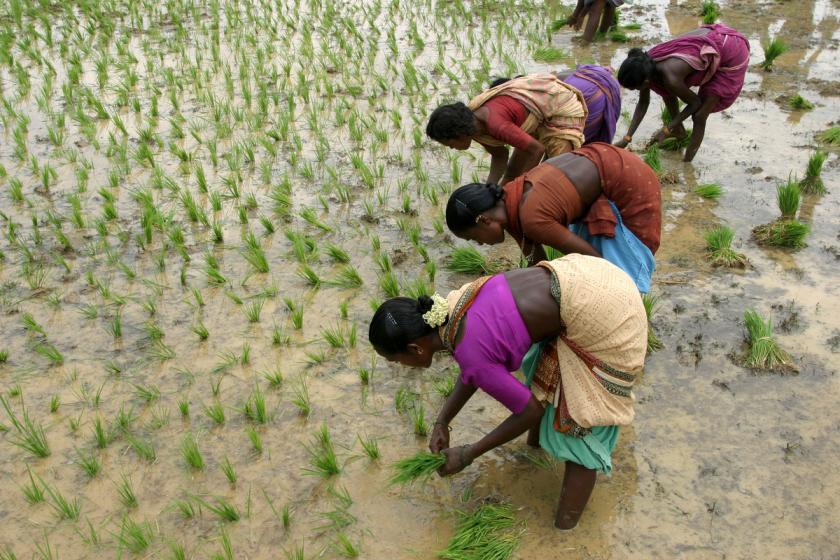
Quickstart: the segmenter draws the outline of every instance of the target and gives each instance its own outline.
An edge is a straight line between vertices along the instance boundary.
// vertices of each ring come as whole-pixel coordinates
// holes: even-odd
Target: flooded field
[[[549,28],[574,6],[558,2],[310,1],[205,0],[44,2],[9,0],[0,3],[0,378],[4,410],[0,412],[1,558],[340,558],[435,558],[454,532],[453,511],[491,499],[510,503],[525,526],[517,558],[769,558],[840,558],[840,416],[836,411],[840,341],[840,156],[817,137],[840,120],[840,5],[830,1],[719,1],[720,19],[749,37],[753,54],[742,97],[731,108],[710,118],[703,145],[692,164],[663,151],[665,222],[652,293],[659,298],[652,325],[665,347],[648,357],[632,427],[622,430],[611,477],[600,477],[578,529],[561,533],[551,526],[563,470],[528,449],[523,438],[488,454],[458,476],[404,489],[388,485],[391,463],[426,447],[423,422],[430,425],[457,370],[448,358],[421,372],[376,361],[366,339],[372,306],[393,294],[445,293],[472,278],[446,270],[447,256],[462,243],[446,233],[442,211],[451,188],[485,176],[490,157],[478,150],[450,151],[424,138],[425,117],[443,100],[466,100],[495,76],[564,68],[589,61],[618,67],[628,47],[649,45],[698,26],[700,1],[637,0],[619,11],[630,42],[581,45],[568,28]],[[776,186],[804,172],[817,148],[829,154],[822,171],[827,194],[804,194],[798,218],[810,226],[806,247],[795,251],[758,246],[750,231],[777,218]],[[767,372],[745,369],[744,311],[750,309],[772,320],[775,340],[794,357],[795,371]],[[496,401],[478,393],[453,425],[452,445],[474,442],[508,414]],[[711,267],[702,234],[718,224],[735,229],[734,248],[750,261],[745,270]],[[761,69],[762,45],[777,36],[789,45],[768,73]],[[326,426],[340,473],[331,475],[312,459],[323,454]],[[659,124],[656,96],[637,138],[648,138]],[[720,199],[702,199],[693,189],[709,182],[723,186]],[[511,243],[483,254],[517,262],[517,248]],[[793,110],[790,101],[800,93],[814,108]],[[624,111],[632,112],[636,94],[625,91]]]

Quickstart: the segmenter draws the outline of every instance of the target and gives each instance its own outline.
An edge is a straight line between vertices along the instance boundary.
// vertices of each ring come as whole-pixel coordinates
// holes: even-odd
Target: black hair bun
[[[628,51],[628,58],[640,58],[646,56],[646,52],[643,49],[636,47],[632,48]]]
[[[417,300],[417,311],[422,314],[423,314],[431,310],[434,303],[433,299],[431,297],[424,295],[420,295]]]

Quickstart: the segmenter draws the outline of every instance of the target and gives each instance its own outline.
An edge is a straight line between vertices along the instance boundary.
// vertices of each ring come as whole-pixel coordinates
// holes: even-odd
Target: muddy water
[[[322,515],[335,509],[330,484],[348,488],[356,521],[343,530],[367,558],[432,558],[453,532],[451,512],[489,497],[511,502],[528,526],[517,554],[521,558],[832,558],[840,548],[838,423],[835,407],[840,306],[834,274],[840,253],[840,157],[833,151],[822,173],[830,193],[804,198],[802,217],[812,225],[807,248],[793,253],[759,248],[750,239],[751,228],[776,218],[775,186],[791,173],[802,174],[817,133],[838,117],[838,7],[830,2],[723,2],[722,19],[750,37],[755,64],[762,60],[760,43],[777,34],[791,45],[770,74],[751,67],[740,101],[708,124],[706,141],[692,165],[666,154],[665,167],[677,180],[663,187],[666,220],[653,292],[661,298],[654,324],[666,348],[650,356],[638,393],[637,421],[622,431],[611,477],[601,477],[579,528],[563,534],[550,527],[563,467],[542,469],[527,458],[524,440],[493,451],[456,477],[405,490],[388,487],[388,464],[425,446],[394,407],[395,392],[403,386],[420,394],[430,422],[441,403],[433,382],[456,372],[446,357],[422,373],[376,363],[370,386],[361,385],[356,369],[371,366],[372,355],[365,341],[371,299],[383,299],[370,238],[376,235],[404,285],[420,276],[424,262],[398,227],[400,219],[421,226],[421,240],[438,267],[435,285],[441,293],[469,279],[443,270],[452,241],[434,231],[446,194],[435,205],[416,191],[415,153],[434,186],[445,192],[451,185],[449,153],[427,143],[414,152],[411,130],[440,99],[465,98],[474,84],[456,84],[433,70],[440,43],[455,73],[460,59],[471,72],[482,66],[480,44],[446,30],[461,29],[467,16],[422,3],[382,8],[375,70],[386,78],[384,92],[347,69],[325,75],[339,83],[364,86],[364,94],[313,92],[311,104],[298,96],[294,126],[304,145],[296,167],[289,162],[291,143],[280,143],[276,160],[257,145],[257,165],[243,169],[243,193],[254,193],[259,206],[242,225],[234,199],[212,216],[223,228],[225,244],[214,246],[208,227],[188,222],[175,192],[154,190],[157,205],[183,225],[188,263],[158,233],[145,251],[132,239],[142,231],[132,191],[149,185],[151,171],[132,160],[126,177],[112,190],[120,213],[105,242],[136,274],[132,279],[111,262],[94,227],[62,226],[76,250],[62,253],[45,222],[47,210],[68,217],[77,168],[48,144],[46,117],[34,99],[44,77],[37,64],[29,69],[33,93],[15,106],[29,117],[28,147],[42,163],[51,160],[59,175],[48,194],[13,154],[13,118],[2,128],[0,160],[10,176],[0,180],[0,207],[49,275],[41,288],[26,283],[21,252],[4,236],[0,272],[0,349],[10,353],[0,372],[3,389],[19,411],[19,391],[32,418],[44,425],[52,455],[39,460],[13,446],[11,431],[3,437],[0,470],[6,490],[0,497],[3,541],[24,559],[47,541],[62,559],[125,555],[117,541],[123,517],[150,522],[155,536],[143,556],[165,558],[171,543],[182,543],[193,558],[208,558],[220,551],[222,531],[229,535],[235,558],[275,558],[303,544],[308,557],[335,557],[336,533]],[[123,21],[140,77],[141,116],[117,107],[109,89],[101,97],[127,124],[132,150],[148,121],[150,80],[161,89],[159,134],[171,141],[169,89],[158,72],[147,73],[143,41],[153,41],[169,67],[187,76],[181,49],[209,69],[206,26],[210,5],[182,15],[191,37],[178,37],[164,7],[145,15],[143,35]],[[560,5],[494,3],[475,7],[475,35],[502,29],[488,53],[491,73],[508,73],[507,54],[523,72],[558,67],[531,61],[530,52],[548,41],[544,23],[562,11]],[[227,25],[229,16],[222,12],[222,55],[236,76],[243,51],[253,60],[255,50],[237,42],[255,28],[261,45],[273,40],[277,68],[289,57],[295,64],[268,121],[272,125],[301,79],[317,80],[316,66],[303,59],[301,30],[269,39],[266,28],[284,28],[276,13],[254,2],[254,25]],[[360,289],[310,288],[301,280],[285,228],[338,244],[349,252],[365,283]],[[773,318],[777,338],[795,357],[799,375],[755,373],[738,366],[744,334],[741,318],[748,307]],[[642,1],[622,10],[623,22],[639,22],[638,42],[648,44],[696,26],[695,3]],[[67,142],[94,164],[81,204],[91,225],[102,212],[101,188],[115,164],[104,152],[113,124],[97,123],[98,151],[67,115]],[[720,222],[736,229],[736,248],[751,260],[746,271],[714,270],[704,261],[702,231]],[[478,394],[454,423],[453,445],[475,441],[505,417],[502,407]],[[27,483],[27,466],[67,497],[81,500],[80,521],[60,521],[48,504],[28,504],[18,487]],[[121,409],[134,411],[130,433],[154,445],[155,460],[140,458],[121,434],[103,451],[93,446],[93,422],[112,423]],[[313,433],[328,424],[344,471],[329,481],[305,474]],[[370,133],[357,145],[332,121],[342,100],[389,132],[388,144],[376,145]],[[248,228],[261,235],[258,216],[271,216],[278,230],[262,239],[270,273],[252,275],[239,250]],[[623,50],[608,42],[582,47],[565,30],[549,38],[579,61],[620,64]],[[263,454],[253,452],[241,410],[256,383],[266,394],[272,420],[252,427],[262,436]],[[184,519],[174,502],[195,497],[231,501],[243,518],[223,525],[206,507],[197,518]],[[181,111],[205,139],[213,135],[213,113],[187,80],[179,96]],[[294,186],[292,219],[275,217],[258,165],[271,163],[269,186],[288,174]],[[315,155],[316,134],[305,114],[312,109],[331,146],[325,159],[351,191],[351,203],[342,203],[327,187],[333,182]],[[211,191],[223,192],[222,179],[231,175],[224,159],[214,170],[207,149],[187,134],[179,143],[203,164]],[[164,148],[156,153],[159,166],[210,213],[210,202],[191,177],[179,175],[178,160]],[[54,367],[33,350],[42,337],[22,329],[22,313],[32,313],[65,361]],[[323,343],[322,328],[356,323],[360,335],[356,348],[335,350]],[[384,177],[368,192],[349,164],[351,153],[383,165]],[[195,433],[207,465],[202,472],[187,469],[179,447],[187,432]],[[51,109],[62,109],[66,69],[57,50],[43,50],[57,69]],[[248,302],[273,285],[258,323],[249,323],[231,292]],[[475,151],[459,156],[463,179],[486,172],[487,156]],[[410,59],[431,82],[419,92],[404,88],[403,62]],[[214,253],[229,284],[215,288],[203,272],[205,251]],[[77,463],[77,450],[99,456],[103,471],[89,482]],[[313,413],[305,419],[291,402],[302,379],[308,385]],[[121,504],[115,485],[128,475],[139,499],[136,509]],[[232,120],[233,136],[218,142],[220,157],[236,142],[259,134]],[[309,263],[325,281],[340,271],[323,250]],[[702,200],[691,189],[709,181],[721,183],[726,194],[717,201]],[[378,438],[383,459],[370,463],[363,455],[357,436]],[[174,357],[161,360],[147,328],[153,320]],[[358,5],[338,7],[366,35],[372,31]],[[295,216],[307,205],[334,231],[322,232]],[[30,205],[13,203],[8,186],[11,177],[21,178]],[[293,329],[284,297],[304,306],[303,329]],[[798,92],[817,106],[811,112],[790,111],[786,99]],[[125,300],[120,306],[88,283],[87,270]],[[228,419],[218,427],[202,411],[218,400]],[[5,66],[1,74],[5,98],[14,99],[17,82]],[[654,103],[638,138],[653,134],[660,108]],[[227,352],[240,356],[247,343],[251,360],[219,369]],[[412,54],[407,30],[415,23],[426,47]],[[85,64],[81,82],[95,89],[94,52]],[[116,340],[106,329],[120,307],[124,333]],[[272,390],[261,374],[280,368],[285,382]],[[228,95],[221,71],[206,85],[221,97]],[[392,56],[385,45],[389,27],[395,28],[400,52]],[[147,405],[135,386],[158,388],[161,396]],[[231,486],[220,470],[228,456],[239,479]],[[402,214],[401,179],[417,216]],[[271,344],[274,323],[290,338],[287,346]],[[302,7],[326,28],[323,4]],[[211,336],[202,343],[190,329],[201,319]],[[288,530],[275,513],[288,504],[294,513]],[[352,69],[363,56],[347,57],[337,48],[340,64]],[[515,259],[514,246],[504,246],[486,253]],[[402,114],[402,130],[390,125],[385,109]],[[297,11],[290,2],[278,12],[293,20]],[[182,398],[191,403],[188,419],[177,411]],[[97,305],[98,317],[88,320],[79,311]],[[206,305],[198,307],[189,288],[199,289]],[[366,200],[376,208],[373,219],[364,219]],[[62,405],[52,414],[48,402],[56,394]],[[631,113],[636,99],[630,92],[623,107]],[[348,301],[349,320],[340,317],[341,301]],[[307,161],[317,170],[310,180],[302,168]],[[232,103],[244,105],[237,81]],[[38,215],[41,245],[30,221]],[[150,299],[156,304],[153,317],[142,304]],[[60,253],[70,272],[53,262]],[[55,22],[57,38],[69,26]],[[101,542],[89,543],[92,525]]]

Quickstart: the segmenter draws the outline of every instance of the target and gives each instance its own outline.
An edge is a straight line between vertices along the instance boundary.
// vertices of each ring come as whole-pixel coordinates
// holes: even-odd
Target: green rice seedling
[[[149,462],[154,462],[157,458],[156,452],[151,442],[145,439],[141,438],[129,433],[125,433],[125,437],[127,442],[133,451],[141,458]]]
[[[782,39],[777,37],[773,39],[768,43],[763,45],[764,55],[764,60],[761,64],[761,67],[766,71],[771,71],[775,59],[788,50],[788,47]]]
[[[245,247],[242,251],[241,254],[257,273],[267,273],[269,270],[268,262],[264,252],[258,241],[252,232],[249,232],[245,238]]]
[[[306,283],[316,289],[320,287],[321,280],[317,273],[310,267],[306,264],[302,264],[297,273],[299,277],[306,281]]]
[[[77,497],[69,500],[57,490],[48,485],[44,480],[38,477],[40,483],[43,488],[50,499],[49,504],[56,512],[61,520],[65,519],[75,521],[79,519],[81,508],[81,503]]]
[[[745,256],[731,248],[731,244],[734,238],[734,230],[727,226],[718,226],[704,233],[704,238],[707,244],[706,250],[709,258],[714,266],[737,267],[743,267],[747,264],[747,260]]]
[[[339,303],[339,314],[342,319],[347,319],[349,315],[349,301],[345,300]]]
[[[414,434],[421,437],[428,435],[429,427],[425,417],[425,410],[422,403],[417,403],[415,406],[409,409],[409,417],[412,422]]]
[[[105,449],[110,442],[111,438],[110,434],[103,424],[101,418],[97,417],[94,421],[93,425],[94,437],[95,442],[98,448]]]
[[[218,425],[224,424],[226,419],[224,409],[220,402],[215,402],[209,407],[205,406],[204,409],[205,415],[212,420]]]
[[[642,300],[646,314],[648,323],[647,352],[652,353],[663,348],[664,346],[653,328],[652,322],[652,318],[658,307],[659,297],[648,293],[642,295]]]
[[[551,46],[546,46],[544,47],[540,47],[533,51],[532,57],[535,61],[542,62],[557,62],[569,58],[569,53],[559,48]]]
[[[57,552],[52,547],[49,542],[48,535],[45,530],[44,537],[44,541],[43,546],[40,542],[35,544],[36,550],[39,560],[58,560],[58,556]]]
[[[352,543],[347,535],[341,532],[336,537],[337,541],[333,544],[333,548],[336,552],[339,555],[346,558],[356,558],[360,556],[361,551],[358,545]]]
[[[350,264],[346,264],[339,272],[335,278],[329,282],[330,285],[337,286],[346,289],[351,289],[361,287],[363,284],[363,280],[356,268]]]
[[[31,419],[23,403],[21,403],[21,418],[17,416],[5,396],[0,395],[0,402],[5,410],[15,431],[12,440],[13,445],[31,453],[37,457],[45,458],[51,454],[50,448],[42,425]]]
[[[474,513],[458,512],[459,519],[455,535],[451,539],[446,549],[438,553],[438,557],[445,560],[462,560],[468,558],[491,558],[501,560],[508,560],[512,557],[523,532],[521,525],[516,522],[513,509],[509,505],[503,504],[482,504]]]
[[[27,471],[29,480],[29,484],[25,484],[21,489],[27,502],[31,504],[41,503],[45,501],[46,494],[43,487],[36,482],[31,470],[27,464]]]
[[[317,528],[320,530],[325,530],[329,529],[339,531],[355,523],[357,519],[347,508],[339,507],[334,510],[326,512],[320,514],[326,522],[325,524]]]
[[[492,268],[488,263],[485,257],[476,249],[472,247],[456,247],[450,254],[446,266],[449,270],[460,273],[473,275],[484,274],[491,272]]]
[[[179,411],[182,417],[185,418],[189,417],[190,412],[190,408],[189,401],[186,397],[182,397],[184,398],[179,399],[178,404]]]
[[[623,30],[617,29],[609,32],[608,37],[611,42],[622,43],[628,43],[631,39]]]
[[[247,341],[243,343],[242,351],[239,357],[239,361],[241,365],[245,365],[250,363],[250,345]]]
[[[328,242],[325,246],[327,254],[335,261],[341,263],[350,263],[350,257],[347,252],[337,245]]]
[[[691,129],[688,129],[684,135],[680,137],[670,136],[666,138],[660,143],[660,147],[664,150],[669,151],[680,151],[686,148],[690,142],[691,133]]]
[[[23,193],[23,187],[22,183],[20,179],[15,177],[10,180],[8,185],[10,197],[12,201],[19,204],[23,204],[26,200],[25,196]]]
[[[87,454],[83,454],[77,450],[77,461],[81,468],[88,478],[94,478],[101,472],[101,464],[97,455],[93,453]]]
[[[127,516],[123,518],[119,534],[115,535],[116,540],[120,548],[124,548],[135,554],[140,554],[147,550],[152,543],[154,536],[154,531],[152,526],[147,522],[137,523]]]
[[[267,371],[262,374],[264,378],[268,381],[270,387],[277,388],[281,386],[283,382],[283,377],[282,373],[279,368],[272,371]]]
[[[421,451],[415,455],[398,461],[391,466],[394,472],[390,480],[390,485],[400,484],[402,485],[412,483],[418,479],[428,480],[432,474],[446,463],[446,456],[441,453],[432,453]]]
[[[758,226],[752,230],[754,239],[761,244],[772,246],[791,248],[801,248],[806,246],[805,239],[810,231],[809,226],[794,219],[781,219],[768,224]]]
[[[287,560],[306,560],[305,552],[303,544],[300,546],[295,548],[291,550],[283,550]]]
[[[187,554],[185,549],[182,544],[173,542],[169,544],[171,554],[170,556],[171,560],[187,560]]]
[[[812,110],[814,107],[814,105],[799,94],[797,94],[791,98],[789,102],[790,107],[796,110]]]
[[[323,329],[321,332],[323,339],[333,348],[342,348],[346,346],[345,335],[341,325],[336,326]]]
[[[106,326],[106,330],[113,338],[117,339],[122,337],[122,332],[121,311],[118,309],[115,314],[110,323]]]
[[[822,132],[817,136],[818,140],[828,145],[833,146],[840,146],[840,126],[833,126]]]
[[[189,467],[195,470],[204,470],[204,460],[195,437],[193,433],[188,433],[182,441],[181,448],[182,455]]]
[[[329,431],[326,425],[322,425],[320,429],[315,435],[315,442],[306,448],[310,456],[310,462],[311,468],[307,468],[303,469],[305,474],[319,476],[326,478],[339,474],[341,470],[334,448]]]
[[[717,199],[722,195],[723,191],[722,187],[718,184],[714,183],[710,183],[706,184],[700,185],[694,189],[695,193],[704,198],[711,199]]]
[[[0,350],[0,364],[5,363],[8,361],[9,356],[9,352],[6,350]]]
[[[643,159],[648,166],[658,175],[662,172],[662,167],[659,149],[657,145],[652,145],[644,152]]]
[[[196,517],[200,512],[200,508],[197,508],[194,502],[189,500],[176,500],[175,505],[181,515],[185,519],[192,519]]]
[[[46,337],[46,331],[41,327],[30,313],[24,313],[21,318],[21,322],[26,330],[32,333],[36,333]]]
[[[195,499],[211,512],[217,515],[224,521],[231,522],[235,522],[240,520],[241,516],[237,508],[233,505],[223,498],[215,497],[215,504],[212,504],[203,499],[195,497]]]
[[[246,429],[246,433],[255,451],[258,455],[262,454],[263,450],[263,446],[262,439],[258,431],[252,426],[248,426]]]
[[[123,473],[120,483],[115,483],[118,495],[123,506],[129,509],[136,508],[138,505],[138,501],[132,485],[131,479]]]
[[[433,390],[445,399],[454,391],[456,382],[456,377],[452,375],[448,375],[433,382]]]
[[[64,363],[64,355],[54,346],[47,342],[43,342],[36,345],[34,349],[37,353],[47,358],[55,365],[60,365]]]
[[[326,352],[322,350],[317,351],[309,351],[305,352],[307,359],[307,366],[313,366],[321,364],[325,362],[327,358]]]
[[[237,476],[234,467],[226,455],[221,465],[221,469],[230,483],[230,484],[235,485],[237,481]]]
[[[777,186],[777,203],[780,211],[783,218],[791,218],[795,216],[800,206],[800,189],[798,181],[794,179],[790,179],[785,183]]]
[[[259,386],[255,385],[248,400],[245,404],[243,410],[244,415],[251,421],[260,424],[266,424],[271,419],[267,409],[266,399]]]
[[[378,444],[378,440],[374,438],[363,439],[360,435],[356,435],[363,449],[365,454],[371,461],[378,460],[381,456]]]
[[[247,318],[250,323],[255,323],[259,322],[262,309],[264,305],[264,299],[258,298],[253,300],[249,303],[244,306],[243,310]]]
[[[314,209],[307,207],[300,212],[300,216],[306,221],[312,225],[326,232],[331,232],[333,228],[319,220],[316,215]]]
[[[716,22],[719,17],[719,13],[717,4],[712,0],[704,0],[702,4],[700,14],[702,17],[704,24],[712,24]]]
[[[149,354],[153,357],[161,361],[173,359],[176,355],[174,350],[159,339],[153,343],[149,350]]]
[[[803,192],[810,193],[824,194],[826,190],[825,186],[820,176],[823,165],[828,156],[827,152],[819,150],[810,156],[807,166],[804,179],[799,184]]]
[[[383,274],[380,278],[380,286],[385,294],[391,298],[399,296],[400,292],[400,287],[399,282],[396,276],[393,272],[389,271]]]
[[[142,400],[147,404],[156,401],[160,396],[160,389],[153,385],[148,386],[148,387],[140,385],[134,384],[135,391],[138,397]]]
[[[769,319],[765,322],[754,310],[747,310],[744,314],[744,321],[747,331],[747,339],[749,346],[749,350],[744,362],[747,367],[755,369],[772,370],[790,370],[794,368],[789,354],[779,347],[777,342],[773,338],[771,321]]]
[[[192,330],[201,340],[206,340],[209,336],[209,331],[202,321],[200,319],[197,324],[193,325]]]

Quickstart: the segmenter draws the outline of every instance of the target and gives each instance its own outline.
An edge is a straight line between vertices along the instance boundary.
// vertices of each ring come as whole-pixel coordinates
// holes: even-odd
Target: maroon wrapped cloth
[[[689,64],[695,71],[687,76],[685,83],[688,87],[699,86],[698,95],[702,98],[714,95],[719,96],[719,101],[712,112],[719,112],[731,106],[740,94],[749,61],[750,50],[749,43],[745,36],[724,24],[702,25],[710,31],[707,35],[684,35],[652,47],[647,53],[655,62],[671,58],[678,58]],[[673,95],[660,84],[651,82],[651,89],[663,97]]]

